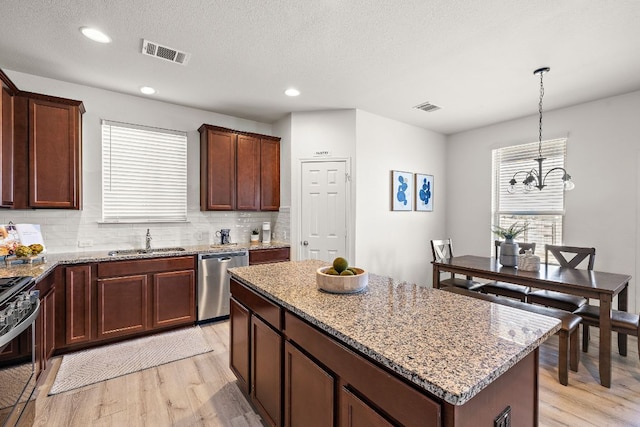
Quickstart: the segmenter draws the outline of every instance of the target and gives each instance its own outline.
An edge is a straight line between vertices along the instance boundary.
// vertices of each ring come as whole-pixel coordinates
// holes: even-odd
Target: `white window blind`
[[[185,132],[161,129],[102,120],[103,222],[184,222],[187,218],[187,137]]]
[[[520,191],[521,183],[527,174],[521,173],[515,177],[519,184],[519,191],[511,195],[506,191],[510,181],[517,171],[528,171],[539,166],[533,159],[538,157],[538,142],[527,144],[500,148],[493,151],[493,225],[508,227],[515,222],[529,224],[529,230],[515,240],[522,242],[535,242],[537,255],[544,255],[544,244],[562,245],[562,230],[564,211],[564,194],[562,176],[562,171],[553,171],[547,178],[543,190],[534,189],[527,193]],[[558,167],[564,168],[566,153],[566,139],[558,139],[542,142],[543,175],[553,168]],[[490,246],[493,248],[493,239]]]

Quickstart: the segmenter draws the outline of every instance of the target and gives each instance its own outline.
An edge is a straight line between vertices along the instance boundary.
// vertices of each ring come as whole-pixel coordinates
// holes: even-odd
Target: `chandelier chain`
[[[539,156],[541,159],[542,155],[542,150],[541,146],[542,140],[542,127],[543,105],[544,88],[543,83],[543,76],[544,72],[540,72],[540,86],[539,109]]]

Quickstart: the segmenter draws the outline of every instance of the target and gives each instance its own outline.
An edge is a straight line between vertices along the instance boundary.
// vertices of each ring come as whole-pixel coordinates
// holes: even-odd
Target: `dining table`
[[[611,362],[611,311],[614,298],[617,296],[617,309],[621,311],[628,311],[628,287],[631,275],[561,267],[554,264],[541,264],[539,271],[525,271],[514,267],[502,266],[496,258],[470,255],[464,255],[447,258],[433,260],[433,288],[440,288],[440,277],[442,272],[446,272],[464,275],[468,277],[479,278],[511,283],[526,286],[533,288],[550,290],[599,300],[599,330],[599,367],[600,383],[604,386],[610,388],[612,371]],[[627,356],[627,335],[618,333],[618,348],[620,355]]]

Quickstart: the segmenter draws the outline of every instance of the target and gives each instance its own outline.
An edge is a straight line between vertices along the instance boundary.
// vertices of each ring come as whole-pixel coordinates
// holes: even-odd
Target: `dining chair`
[[[545,265],[547,265],[549,260],[549,252],[556,259],[561,267],[575,269],[587,259],[587,270],[593,270],[596,248],[565,246],[545,245]],[[545,290],[530,291],[527,297],[527,302],[557,308],[568,311],[573,312],[588,302],[586,298],[555,291]],[[568,259],[567,257],[573,255]]]
[[[640,315],[623,311],[615,310],[611,310],[611,330],[616,332],[638,337],[638,351],[640,356]],[[582,352],[588,352],[588,345],[590,336],[589,331],[589,326],[599,327],[600,313],[600,307],[586,304],[577,309],[574,313],[582,317],[583,333]]]
[[[501,296],[517,299],[523,302],[526,302],[528,293],[530,292],[530,287],[498,281],[494,282],[490,282],[481,287],[481,292]],[[530,250],[535,253],[536,242],[531,243],[518,243],[519,247],[519,253],[524,254],[526,250]],[[499,257],[500,246],[502,242],[501,240],[494,240],[495,250],[495,256],[497,260]]]
[[[432,253],[434,261],[450,258],[454,256],[453,254],[452,241],[451,239],[443,239],[441,240],[431,240]],[[471,276],[467,276],[464,278],[455,277],[455,273],[451,273],[451,277],[448,279],[440,280],[440,286],[451,286],[463,288],[471,290],[479,290],[484,284],[480,282],[473,281]]]

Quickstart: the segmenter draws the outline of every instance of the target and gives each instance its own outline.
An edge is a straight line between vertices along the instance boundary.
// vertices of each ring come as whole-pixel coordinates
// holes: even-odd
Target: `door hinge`
[[[349,173],[345,173],[345,182],[351,182],[351,175]]]

